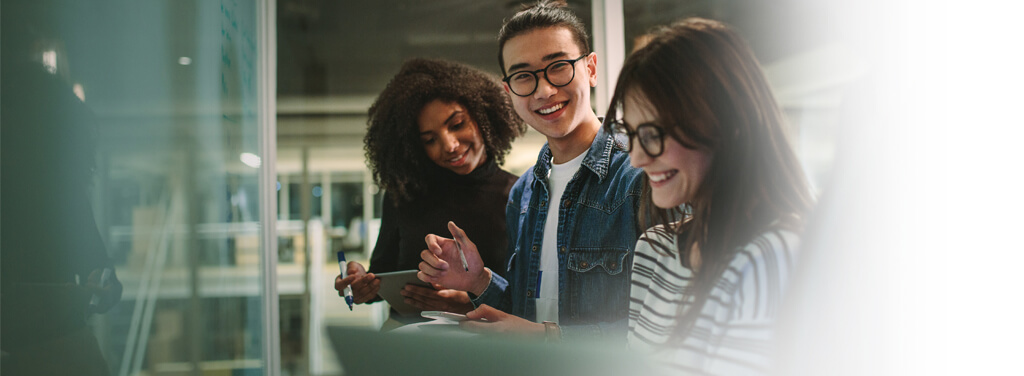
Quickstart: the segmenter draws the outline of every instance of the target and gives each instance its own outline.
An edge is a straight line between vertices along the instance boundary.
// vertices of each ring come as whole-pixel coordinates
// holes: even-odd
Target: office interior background
[[[88,318],[113,375],[235,375],[246,374],[321,375],[342,372],[324,333],[328,325],[379,327],[387,317],[385,304],[359,305],[351,313],[332,287],[338,269],[333,253],[344,250],[350,260],[367,261],[376,238],[382,193],[372,183],[362,148],[368,107],[406,58],[433,57],[464,62],[498,76],[496,33],[503,20],[518,9],[519,1],[436,0],[329,1],[301,0],[128,1],[130,0],[2,2],[4,58],[26,54],[89,108],[91,119],[69,118],[67,126],[88,126],[93,138],[91,184],[83,189],[103,243],[124,287],[122,299],[111,311]],[[595,111],[602,114],[618,66],[644,31],[689,16],[709,17],[733,24],[747,38],[762,63],[789,123],[791,139],[818,195],[827,190],[833,178],[843,115],[849,113],[849,98],[877,69],[880,58],[864,53],[864,40],[850,31],[857,18],[831,2],[731,0],[571,0],[569,5],[588,24],[599,63],[600,84],[595,91]],[[545,138],[532,130],[516,143],[503,168],[519,175],[532,165]],[[899,11],[897,4],[877,3],[878,12]],[[42,145],[56,149],[80,141],[72,139]],[[5,148],[10,140],[9,124],[3,124]]]

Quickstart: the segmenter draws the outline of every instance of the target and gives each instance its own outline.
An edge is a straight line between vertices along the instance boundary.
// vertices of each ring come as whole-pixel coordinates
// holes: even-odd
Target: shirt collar
[[[603,117],[598,119],[602,121],[602,126],[601,126],[585,156],[582,165],[594,173],[600,181],[604,180],[607,175],[610,168],[611,157],[615,150],[624,150],[624,141],[616,138],[614,135],[606,132],[606,127],[603,123]],[[548,144],[546,142],[540,152],[536,163],[534,167],[534,175],[540,177],[546,177],[551,167],[552,155]]]

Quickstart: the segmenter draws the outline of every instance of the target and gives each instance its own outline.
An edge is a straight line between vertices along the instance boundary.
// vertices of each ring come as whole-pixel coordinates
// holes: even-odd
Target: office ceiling
[[[305,0],[278,1],[278,92],[280,97],[355,96],[373,96],[382,89],[404,60],[414,57],[434,57],[458,60],[498,75],[496,35],[503,20],[519,10],[518,1],[438,0],[387,0],[363,2]],[[814,46],[824,36],[819,32],[808,32],[822,19],[810,17],[823,7],[820,3],[800,0],[765,1],[755,0],[625,0],[623,4],[628,48],[632,47],[632,38],[655,26],[688,16],[712,17],[735,25],[749,40],[763,62],[767,63]],[[590,26],[591,1],[571,0],[569,6]]]

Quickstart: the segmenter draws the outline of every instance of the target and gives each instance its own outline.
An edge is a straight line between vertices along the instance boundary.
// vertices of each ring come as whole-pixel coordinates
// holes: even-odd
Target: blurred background
[[[383,304],[359,305],[351,313],[333,289],[336,250],[366,264],[376,238],[382,193],[372,184],[362,145],[369,105],[407,58],[434,57],[464,62],[498,76],[496,34],[503,20],[519,9],[519,1],[438,0],[325,1],[305,0],[4,1],[1,7],[5,81],[23,61],[50,76],[64,94],[76,96],[90,115],[59,111],[53,102],[30,102],[24,111],[55,112],[60,126],[76,131],[43,134],[42,154],[72,145],[89,145],[82,154],[92,159],[88,184],[76,187],[90,206],[96,230],[124,288],[121,300],[107,312],[87,319],[113,375],[323,375],[341,372],[323,329],[329,325],[379,328],[389,311]],[[713,18],[732,24],[746,37],[759,58],[789,122],[791,139],[818,195],[832,182],[843,114],[850,114],[850,95],[876,73],[889,56],[868,54],[865,48],[881,42],[859,33],[873,22],[893,23],[888,15],[905,11],[900,4],[876,3],[856,9],[825,2],[794,0],[571,0],[570,6],[589,26],[600,68],[600,83],[613,84],[615,71],[638,38],[652,27],[692,15]],[[13,152],[24,139],[14,130],[35,125],[3,121],[4,207],[18,198],[9,194],[9,164],[59,175],[75,173]],[[504,168],[519,175],[532,165],[545,138],[532,130],[515,144]],[[4,86],[2,111],[7,113],[21,92]],[[604,114],[608,84],[594,90],[597,114]],[[51,228],[42,234],[92,231],[89,222],[81,228]],[[17,267],[4,249],[4,267]],[[11,229],[5,212],[4,238]],[[17,286],[4,285],[4,295]]]

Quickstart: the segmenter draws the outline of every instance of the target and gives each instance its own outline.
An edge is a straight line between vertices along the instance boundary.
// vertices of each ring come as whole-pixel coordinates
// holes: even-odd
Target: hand
[[[340,297],[344,297],[344,289],[350,285],[352,286],[353,299],[355,303],[359,304],[369,302],[377,297],[380,287],[380,280],[376,278],[373,273],[366,273],[364,267],[357,262],[353,261],[347,263],[346,278],[342,279],[340,275],[335,279],[335,288],[338,292]]]
[[[490,281],[490,271],[483,267],[482,261],[474,243],[468,239],[464,231],[450,221],[447,227],[455,239],[458,239],[466,258],[468,266],[468,271],[462,267],[461,260],[455,240],[441,237],[433,234],[426,235],[427,249],[420,253],[423,260],[419,265],[418,279],[433,284],[438,284],[447,288],[470,292],[479,295],[483,293]]]
[[[404,302],[422,310],[453,312],[456,313],[466,313],[474,308],[467,293],[467,292],[450,289],[445,289],[441,286],[436,284],[431,288],[407,284],[400,293],[406,298]]]
[[[460,327],[465,330],[478,333],[511,335],[519,337],[530,338],[543,339],[545,335],[545,331],[544,324],[532,322],[511,314],[506,313],[484,304],[476,309],[465,314],[470,320],[460,322]]]
[[[106,283],[102,281],[103,268],[99,268],[91,271],[87,279],[86,283],[83,287],[89,294],[90,301],[93,294],[99,298],[96,305],[88,304],[86,309],[88,313],[103,313],[108,311],[120,301],[123,290],[123,286],[116,277],[116,273],[112,267]]]

